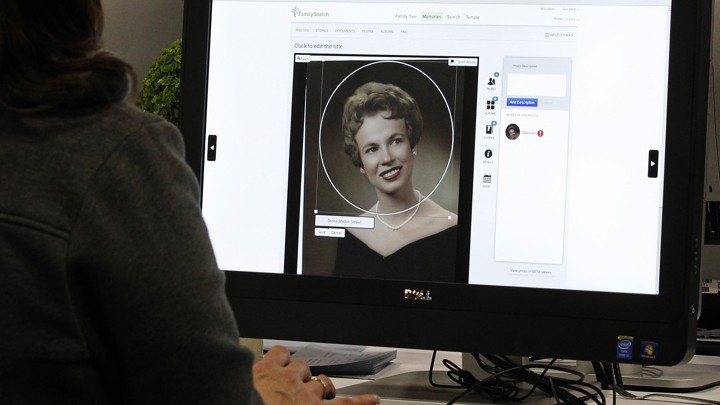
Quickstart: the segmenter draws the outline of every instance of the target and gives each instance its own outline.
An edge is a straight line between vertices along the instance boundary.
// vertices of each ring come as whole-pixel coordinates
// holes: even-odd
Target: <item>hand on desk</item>
[[[325,399],[334,399],[337,391],[329,377],[322,375],[313,378],[309,367],[303,360],[292,360],[289,352],[285,347],[277,346],[268,351],[264,358],[255,364],[253,371],[255,387],[260,394],[264,402],[269,405],[292,404],[320,404]],[[378,396],[368,394],[354,397],[337,399],[329,403],[340,405],[373,405],[381,403]]]

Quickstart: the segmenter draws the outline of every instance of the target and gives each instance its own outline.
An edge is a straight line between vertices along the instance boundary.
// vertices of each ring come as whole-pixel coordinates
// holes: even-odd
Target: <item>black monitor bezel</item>
[[[355,279],[287,274],[265,274],[227,271],[226,290],[243,336],[251,337],[459,351],[558,357],[617,362],[616,344],[619,336],[631,336],[638,341],[659,341],[663,355],[649,360],[634,355],[631,361],[667,365],[688,360],[693,351],[697,308],[701,242],[703,187],[711,1],[677,1],[672,7],[665,180],[660,287],[660,295],[645,295],[487,286],[427,282]],[[180,127],[185,137],[188,162],[198,177],[202,179],[206,92],[211,0],[185,1]],[[402,292],[408,289],[432,290],[433,301],[407,301]]]

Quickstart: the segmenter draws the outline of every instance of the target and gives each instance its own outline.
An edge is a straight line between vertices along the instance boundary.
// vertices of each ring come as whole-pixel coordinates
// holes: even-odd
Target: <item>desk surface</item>
[[[373,376],[373,380],[334,377],[333,381],[338,390],[339,396],[347,396],[363,393],[374,393],[381,396],[383,405],[397,405],[420,404],[436,405],[440,403],[446,403],[461,391],[455,390],[437,390],[430,387],[427,372],[429,368],[432,352],[420,350],[398,349],[396,360],[378,374]],[[694,368],[702,368],[703,372],[710,371],[715,373],[720,377],[720,357],[696,356],[687,367]],[[434,366],[435,378],[444,378],[446,368],[442,363],[442,359],[449,359],[459,366],[463,363],[461,353],[438,352]],[[674,394],[690,398],[720,401],[720,385],[709,389],[698,392]],[[544,395],[538,395],[523,403],[527,404],[553,404],[554,400]],[[624,405],[637,404],[636,400],[622,398],[618,396],[617,404]],[[488,400],[475,398],[470,402],[457,402],[461,404],[481,403],[490,404],[496,404]],[[686,404],[697,404],[697,401],[677,399],[672,399],[671,402]],[[605,392],[607,403],[612,403],[612,392]],[[651,394],[647,392],[632,391],[632,393],[641,396]],[[652,398],[658,400],[663,398]]]

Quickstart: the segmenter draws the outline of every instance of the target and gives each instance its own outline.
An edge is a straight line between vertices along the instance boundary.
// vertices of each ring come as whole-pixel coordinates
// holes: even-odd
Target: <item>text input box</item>
[[[507,96],[533,96],[556,97],[565,97],[567,93],[567,80],[566,75],[560,74],[526,74],[510,73],[507,78]]]
[[[374,228],[374,218],[370,217],[356,216],[345,216],[323,215],[315,215],[315,226],[320,227],[333,227],[356,228],[370,229]]]

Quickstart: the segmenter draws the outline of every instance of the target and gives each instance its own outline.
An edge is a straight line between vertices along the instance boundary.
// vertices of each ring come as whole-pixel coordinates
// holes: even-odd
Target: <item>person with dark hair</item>
[[[457,215],[447,210],[414,188],[412,176],[417,148],[423,129],[423,118],[417,101],[397,85],[369,82],[359,87],[345,102],[342,121],[345,150],[353,163],[375,189],[377,202],[360,215],[375,218],[375,228],[347,228],[345,237],[339,239],[334,274],[341,276],[372,277],[440,281],[453,281],[455,277],[454,265],[455,261]]]
[[[336,395],[332,381],[325,376],[312,377],[307,363],[292,360],[286,348],[274,348],[254,366],[251,352],[239,346],[237,325],[224,293],[224,275],[218,269],[199,205],[199,182],[185,162],[182,138],[177,128],[158,117],[141,112],[129,102],[136,81],[129,65],[101,49],[102,11],[100,0],[1,0],[0,5],[0,171],[3,177],[0,193],[0,402],[4,404],[97,404],[116,403],[271,404],[288,403],[317,404]],[[373,404],[379,401],[373,394],[337,400],[341,404]]]

